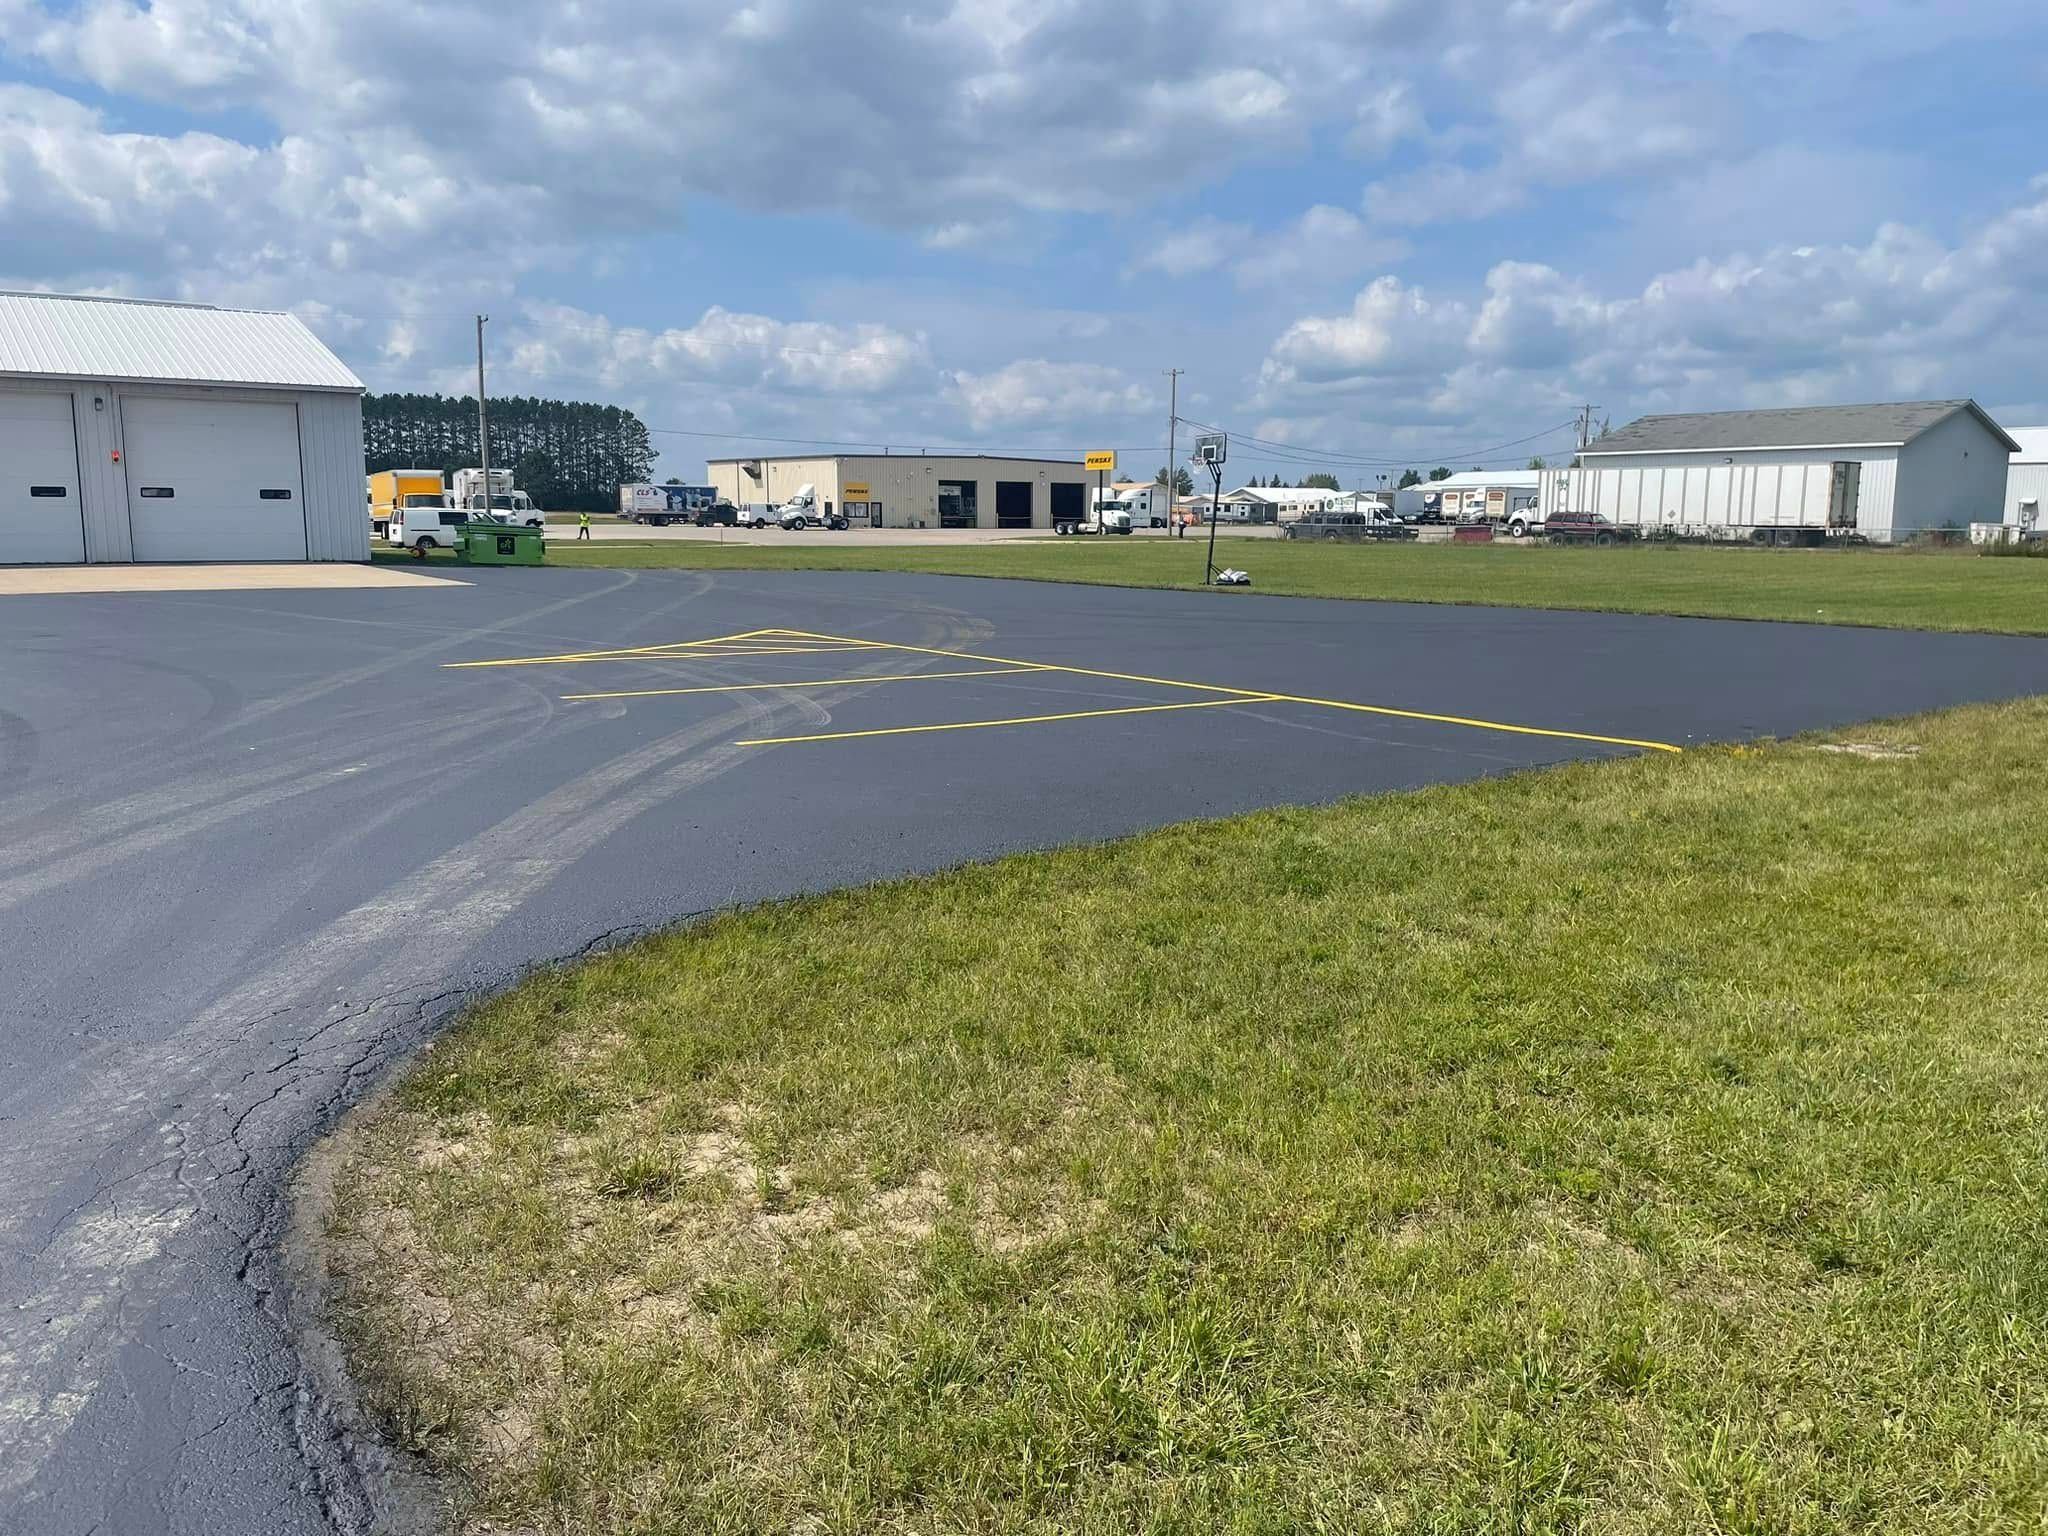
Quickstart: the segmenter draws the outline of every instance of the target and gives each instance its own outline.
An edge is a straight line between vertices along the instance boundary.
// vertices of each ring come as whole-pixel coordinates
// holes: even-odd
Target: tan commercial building
[[[1055,519],[1078,521],[1084,516],[1094,478],[1079,461],[906,454],[756,457],[709,461],[706,477],[721,498],[737,505],[785,502],[807,485],[814,487],[820,511],[842,509],[855,526],[906,528],[1052,529]]]

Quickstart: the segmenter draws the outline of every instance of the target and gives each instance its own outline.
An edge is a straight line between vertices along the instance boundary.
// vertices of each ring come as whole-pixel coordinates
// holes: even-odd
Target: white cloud
[[[1369,159],[1383,158],[1403,141],[1422,136],[1428,127],[1413,87],[1408,80],[1396,80],[1367,95],[1356,105],[1354,126],[1347,142],[1354,153]]]
[[[1233,271],[1241,285],[1252,288],[1285,286],[1298,288],[1351,278],[1365,268],[1402,259],[1410,249],[1404,240],[1376,231],[1351,211],[1330,205],[1315,205],[1290,225],[1262,234],[1234,264]]]
[[[1130,271],[1157,271],[1176,279],[1214,270],[1245,246],[1252,233],[1249,225],[1204,218],[1192,224],[1160,234],[1141,225],[1132,227],[1132,237],[1139,251],[1130,263]]]
[[[1436,298],[1384,276],[1361,292],[1347,313],[1298,319],[1273,342],[1261,374],[1260,403],[1269,410],[1312,409],[1332,395],[1399,399],[1414,419],[1521,419],[1544,406],[1592,396],[1626,413],[1939,395],[2024,398],[2037,374],[2030,318],[2048,298],[2048,178],[2041,178],[2023,200],[1953,247],[1905,225],[1883,224],[1865,244],[1780,246],[1756,255],[1694,262],[1659,274],[1635,292],[1603,295],[1588,282],[1541,264],[1509,261],[1492,267],[1480,296]]]
[[[510,350],[505,369],[517,378],[579,378],[612,390],[641,391],[672,384],[831,396],[875,396],[902,390],[920,374],[931,375],[926,339],[874,324],[839,325],[808,321],[787,321],[712,307],[692,326],[658,330],[614,325],[603,317],[560,305],[531,305],[505,331]]]
[[[1206,218],[1159,235],[1142,224],[1131,226],[1139,251],[1126,269],[1126,275],[1153,270],[1172,278],[1184,278],[1227,267],[1240,287],[1306,286],[1349,278],[1370,265],[1398,260],[1409,252],[1405,240],[1374,232],[1360,217],[1346,209],[1320,203],[1287,224],[1259,231],[1251,225]]]
[[[1358,294],[1348,314],[1298,319],[1273,345],[1262,380],[1271,389],[1362,377],[1382,381],[1417,376],[1437,369],[1461,350],[1471,325],[1468,307],[1458,302],[1441,303],[1392,276],[1381,276]]]
[[[970,425],[979,432],[999,426],[1073,425],[1085,426],[1151,411],[1156,406],[1149,394],[1119,369],[1104,365],[1031,359],[1017,361],[990,373],[957,373],[951,382]]]

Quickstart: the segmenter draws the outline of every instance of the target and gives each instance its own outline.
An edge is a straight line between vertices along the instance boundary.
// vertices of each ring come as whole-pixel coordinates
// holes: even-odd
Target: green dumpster
[[[540,565],[544,563],[545,538],[542,529],[484,521],[473,521],[462,524],[459,557],[463,563],[482,565]]]

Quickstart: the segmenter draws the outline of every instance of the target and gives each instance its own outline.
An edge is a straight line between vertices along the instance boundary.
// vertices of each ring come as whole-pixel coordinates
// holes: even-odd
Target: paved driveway
[[[1717,622],[1365,604],[880,575],[476,570],[466,584],[384,590],[83,595],[0,599],[0,1529],[15,1532],[192,1532],[234,1536],[360,1528],[363,1486],[305,1388],[274,1263],[285,1178],[310,1139],[471,993],[610,939],[724,906],[1264,805],[1461,779],[1554,761],[1825,725],[2048,688],[2048,642]]]

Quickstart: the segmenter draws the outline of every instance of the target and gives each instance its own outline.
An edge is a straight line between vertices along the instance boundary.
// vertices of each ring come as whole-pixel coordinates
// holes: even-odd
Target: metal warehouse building
[[[367,560],[370,554],[366,509],[360,381],[293,315],[195,305],[25,293],[0,293],[0,563]]]
[[[1602,513],[1615,521],[1689,535],[1781,543],[1811,542],[1837,532],[1886,542],[1922,531],[1992,520],[2005,495],[2009,457],[2019,447],[1974,400],[1948,400],[1645,417],[1607,434],[1581,452],[1581,468],[1545,476],[1544,509]]]
[[[712,460],[707,467],[708,481],[720,497],[736,504],[784,502],[806,485],[814,486],[821,510],[842,509],[855,526],[916,528],[1051,529],[1056,517],[1078,521],[1084,516],[1093,479],[1078,460],[1018,459],[981,456],[845,455],[826,457],[786,456]]]
[[[2037,534],[2048,533],[2048,518],[2041,515],[2048,506],[2048,428],[2017,429],[2010,434],[2020,446],[2010,458],[2003,519],[2005,524],[2034,530]]]

